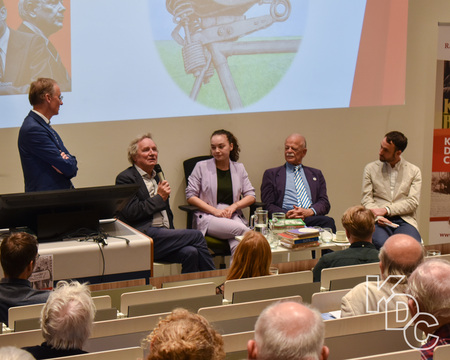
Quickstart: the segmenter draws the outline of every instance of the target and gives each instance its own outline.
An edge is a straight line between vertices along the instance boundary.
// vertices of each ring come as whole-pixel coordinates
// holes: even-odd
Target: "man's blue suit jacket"
[[[274,212],[287,212],[281,208],[282,206],[285,193],[286,179],[286,165],[284,165],[279,167],[266,170],[263,176],[261,187],[261,200],[271,215]],[[321,171],[317,169],[305,166],[302,166],[311,191],[312,201],[312,206],[316,212],[316,215],[327,215],[330,209],[330,204],[328,199],[325,179]]]
[[[26,192],[37,191],[67,189],[73,187],[70,179],[77,175],[77,161],[75,156],[71,155],[63,143],[59,135],[37,114],[31,110],[25,119],[19,132],[18,144],[24,177]],[[69,155],[69,159],[63,159],[60,154],[63,152]],[[56,172],[55,167],[62,173]]]

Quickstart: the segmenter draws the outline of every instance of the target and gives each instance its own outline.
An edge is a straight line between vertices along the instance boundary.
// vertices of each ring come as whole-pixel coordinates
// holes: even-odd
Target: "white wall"
[[[419,225],[424,242],[428,242],[428,224],[429,212],[433,125],[435,104],[436,53],[438,22],[450,22],[450,0],[411,0],[409,8],[406,91],[406,104],[402,106],[368,107],[359,108],[195,117],[65,125],[55,126],[70,151],[77,156],[79,163],[79,174],[74,180],[75,187],[84,187],[113,184],[117,174],[127,166],[126,149],[130,140],[135,136],[148,131],[152,132],[160,151],[160,162],[172,187],[171,205],[174,211],[176,228],[185,227],[185,214],[178,210],[178,205],[185,203],[182,161],[188,157],[209,153],[209,136],[215,129],[224,128],[233,132],[238,138],[242,148],[240,161],[244,163],[259,197],[259,189],[263,172],[267,168],[280,165],[284,162],[283,143],[286,136],[293,132],[300,132],[306,136],[308,143],[308,153],[304,161],[306,165],[320,168],[326,177],[331,205],[331,214],[335,219],[338,228],[342,228],[340,218],[346,208],[359,203],[363,168],[365,164],[378,158],[379,143],[386,132],[396,130],[404,132],[409,140],[409,145],[404,154],[404,158],[420,167],[423,173],[423,182],[421,204],[419,210]],[[18,128],[0,130],[0,193],[23,192],[23,179],[17,147]],[[91,93],[95,97],[95,84],[92,84]],[[64,117],[64,106],[58,116]],[[24,109],[24,117],[29,109]]]

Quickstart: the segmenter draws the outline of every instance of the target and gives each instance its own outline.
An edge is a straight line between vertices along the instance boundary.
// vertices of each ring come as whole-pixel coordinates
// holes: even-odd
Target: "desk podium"
[[[67,240],[54,242],[39,243],[39,255],[53,255],[53,281],[75,279],[83,282],[87,281],[92,284],[96,283],[138,279],[145,278],[147,285],[149,281],[149,277],[153,275],[153,240],[149,237],[119,220],[112,219],[108,221],[100,221],[100,229],[108,234],[107,245],[102,245],[92,241]]]

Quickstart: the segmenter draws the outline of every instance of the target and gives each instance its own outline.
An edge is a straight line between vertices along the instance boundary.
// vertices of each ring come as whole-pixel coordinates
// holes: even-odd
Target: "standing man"
[[[18,145],[24,176],[26,192],[37,191],[65,189],[73,188],[71,180],[78,172],[76,156],[71,155],[56,132],[50,125],[51,118],[59,113],[59,109],[63,102],[60,88],[54,79],[40,78],[31,84],[29,94],[29,101],[33,108],[24,120],[19,132]]]
[[[126,223],[153,238],[154,244],[154,261],[164,261],[182,264],[182,273],[211,270],[215,269],[213,262],[202,233],[197,230],[175,230],[173,224],[173,216],[169,203],[169,197],[171,190],[168,181],[163,179],[162,172],[156,173],[155,169],[158,159],[158,150],[150,134],[146,134],[133,140],[130,144],[128,150],[128,158],[132,166],[120,173],[116,179],[116,184],[139,184],[140,188],[119,214],[119,218]]]
[[[307,226],[311,226],[330,227],[335,233],[336,229],[334,219],[325,215],[329,212],[330,208],[324,176],[320,170],[301,165],[307,151],[306,141],[305,137],[299,134],[292,134],[285,141],[285,157],[286,163],[279,167],[266,170],[263,176],[261,187],[261,199],[269,213],[280,212],[285,212],[287,218],[302,218]]]
[[[381,248],[387,239],[394,234],[408,234],[421,243],[421,237],[418,231],[418,225],[416,219],[416,210],[419,204],[422,179],[420,169],[402,158],[401,155],[407,146],[407,139],[401,132],[393,131],[386,134],[381,143],[378,160],[367,165],[364,170],[361,204],[371,210],[376,217],[375,232],[373,236],[373,242],[377,249]]]
[[[29,305],[34,304],[45,303],[50,294],[50,291],[33,289],[31,284],[28,279],[33,272],[38,256],[38,243],[36,237],[30,234],[23,232],[16,232],[3,239],[0,248],[0,258],[4,276],[1,280],[0,285],[0,321],[8,326],[8,311],[10,307]]]
[[[371,211],[361,206],[354,206],[346,210],[342,217],[342,224],[345,230],[348,239],[351,245],[348,249],[327,254],[321,257],[318,262],[314,267],[313,272],[314,282],[321,282],[321,271],[326,268],[354,265],[366,264],[368,263],[379,262],[379,252],[372,243],[372,237],[374,230],[375,217]]]
[[[26,34],[9,28],[6,23],[7,11],[3,0],[0,0],[0,95],[23,94],[28,92],[30,82],[35,80],[40,77],[49,76],[50,72],[48,55],[44,50],[45,45],[43,39],[38,36],[30,34]]]
[[[50,77],[56,80],[63,91],[71,91],[71,79],[64,65],[58,52],[55,47],[49,39],[51,35],[62,29],[64,17],[65,8],[62,0],[19,0],[18,6],[19,10],[19,14],[23,21],[17,30],[27,33],[36,34],[43,38],[45,42],[44,47],[49,56],[49,62],[51,70]]]

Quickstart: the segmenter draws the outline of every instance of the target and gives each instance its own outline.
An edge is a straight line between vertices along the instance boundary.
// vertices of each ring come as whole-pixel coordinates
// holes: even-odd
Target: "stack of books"
[[[287,248],[294,249],[310,247],[319,246],[319,230],[314,228],[310,228],[304,227],[305,228],[289,229],[282,233],[279,233],[280,244]]]

